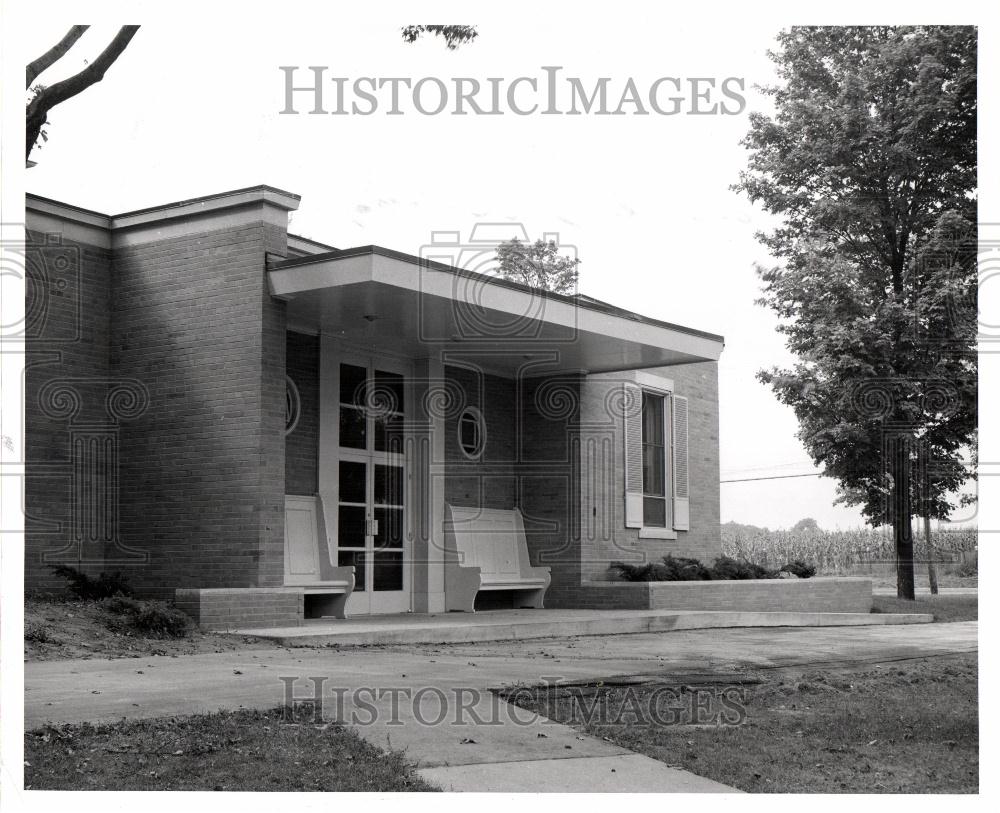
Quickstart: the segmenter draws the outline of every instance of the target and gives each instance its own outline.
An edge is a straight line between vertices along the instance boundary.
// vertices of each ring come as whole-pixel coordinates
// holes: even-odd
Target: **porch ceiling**
[[[289,328],[333,335],[372,349],[417,358],[444,352],[444,358],[475,360],[485,368],[507,375],[541,375],[559,371],[611,372],[618,370],[665,366],[718,359],[723,347],[723,337],[652,320],[588,298],[543,294],[526,287],[374,246],[368,246],[282,261],[269,266],[268,276],[272,294],[287,301]]]

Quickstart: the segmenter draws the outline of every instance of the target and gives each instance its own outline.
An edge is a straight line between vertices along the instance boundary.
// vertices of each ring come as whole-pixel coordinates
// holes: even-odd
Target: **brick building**
[[[723,338],[639,316],[587,297],[546,294],[455,267],[465,247],[450,239],[436,242],[418,257],[374,246],[338,250],[288,233],[288,214],[299,206],[298,196],[262,186],[111,216],[35,196],[27,197],[28,353],[25,396],[27,417],[26,588],[55,588],[51,565],[65,563],[93,572],[121,570],[141,594],[177,599],[205,623],[294,624],[315,596],[309,584],[330,584],[353,570],[346,613],[437,612],[448,608],[445,527],[449,506],[519,511],[532,565],[552,568],[546,607],[628,606],[634,593],[607,582],[610,561],[644,561],[670,553],[709,559],[720,554],[717,365]],[[500,592],[481,595],[481,606],[499,606],[510,599]]]

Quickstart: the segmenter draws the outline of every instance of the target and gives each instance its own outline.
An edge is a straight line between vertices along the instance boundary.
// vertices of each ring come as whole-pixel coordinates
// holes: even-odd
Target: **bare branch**
[[[112,41],[92,63],[74,76],[41,90],[27,106],[26,158],[29,155],[46,120],[47,114],[53,107],[79,94],[95,83],[100,82],[111,65],[118,59],[138,30],[140,26],[122,26]]]
[[[47,51],[28,65],[26,71],[26,88],[30,88],[38,76],[65,55],[68,51],[87,30],[91,26],[85,25],[75,25],[70,28],[60,41]]]

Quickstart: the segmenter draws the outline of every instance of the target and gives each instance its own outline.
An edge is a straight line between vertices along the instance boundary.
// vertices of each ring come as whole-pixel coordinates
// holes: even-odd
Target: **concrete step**
[[[231,634],[248,635],[273,640],[290,647],[345,646],[374,646],[416,644],[463,643],[621,634],[635,634],[685,630],[752,627],[800,627],[863,626],[924,623],[934,621],[930,614],[841,613],[636,610],[512,610],[464,614],[372,616],[338,620],[307,621],[303,626],[275,628],[244,628],[233,630]]]

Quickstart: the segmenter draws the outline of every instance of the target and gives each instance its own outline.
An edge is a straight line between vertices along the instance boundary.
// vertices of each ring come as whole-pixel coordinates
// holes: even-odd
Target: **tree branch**
[[[118,59],[138,30],[140,26],[122,26],[112,41],[92,63],[75,75],[42,90],[27,106],[26,158],[31,151],[46,120],[47,114],[52,108],[82,92],[92,85],[102,80],[109,67]]]
[[[91,26],[85,25],[75,25],[70,28],[60,41],[47,51],[28,65],[26,71],[26,88],[30,88],[37,77],[65,55],[68,51],[87,30]]]

